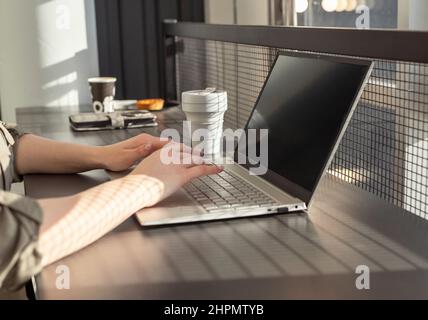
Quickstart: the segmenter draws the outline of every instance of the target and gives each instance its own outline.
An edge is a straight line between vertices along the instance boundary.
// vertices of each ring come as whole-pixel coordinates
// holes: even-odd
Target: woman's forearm
[[[204,164],[202,158],[187,152],[180,152],[176,158],[184,160],[179,164],[167,164],[163,162],[164,150],[157,150],[143,161],[127,177],[106,183],[71,197],[55,199],[39,200],[45,218],[40,231],[39,250],[43,257],[42,264],[45,266],[77,251],[90,244],[117,226],[140,209],[152,206],[171,195],[182,186],[192,180],[203,176],[217,174],[224,169],[218,166]]]
[[[74,173],[83,172],[103,167],[103,160],[102,153],[103,147],[98,147],[79,145],[55,141],[29,134],[22,137],[19,141],[16,158],[16,168],[20,175],[36,173]]]
[[[39,201],[44,213],[45,219],[40,231],[39,249],[43,257],[43,267],[50,264],[89,245],[113,229],[140,209],[144,207],[151,206],[158,202],[163,192],[163,183],[158,180],[144,176],[131,175],[121,179],[109,182],[72,197],[42,200]]]

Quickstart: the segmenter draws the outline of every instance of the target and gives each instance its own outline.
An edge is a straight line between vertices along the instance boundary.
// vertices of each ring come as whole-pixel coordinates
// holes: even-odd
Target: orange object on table
[[[142,100],[138,100],[137,103],[137,107],[139,110],[158,111],[162,110],[164,106],[165,102],[163,99],[146,99]]]

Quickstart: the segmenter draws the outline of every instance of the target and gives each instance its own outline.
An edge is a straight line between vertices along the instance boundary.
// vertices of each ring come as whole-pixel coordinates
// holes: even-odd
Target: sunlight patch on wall
[[[40,64],[42,68],[49,67],[68,60],[74,57],[77,52],[85,50],[88,48],[84,0],[56,0],[43,3],[36,8],[36,16],[38,32],[38,40],[40,48]]]
[[[68,85],[74,83],[76,80],[77,82],[77,72],[73,72],[69,74],[52,81],[45,84],[42,88],[44,90],[46,90],[60,86]]]
[[[57,99],[53,100],[49,103],[47,105],[48,107],[67,106],[75,106],[79,104],[79,94],[77,90],[71,90],[65,94]]]

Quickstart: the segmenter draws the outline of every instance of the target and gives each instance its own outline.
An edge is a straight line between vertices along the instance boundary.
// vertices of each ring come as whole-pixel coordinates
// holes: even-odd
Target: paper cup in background
[[[116,91],[116,85],[117,79],[113,77],[97,77],[88,79],[89,84],[93,102],[93,109],[95,113],[103,113],[101,112],[109,113],[114,112],[114,99]]]

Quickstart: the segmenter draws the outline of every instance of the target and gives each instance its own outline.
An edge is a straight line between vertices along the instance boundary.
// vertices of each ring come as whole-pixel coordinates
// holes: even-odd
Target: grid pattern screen
[[[375,67],[351,122],[328,171],[336,177],[370,192],[414,214],[428,219],[428,64],[382,60],[375,60]],[[262,87],[278,52],[287,49],[245,45],[216,41],[187,38],[177,38],[177,49],[176,78],[178,96],[184,91],[214,87],[228,91],[229,106],[225,118],[225,127],[235,129],[244,127],[259,95]]]

